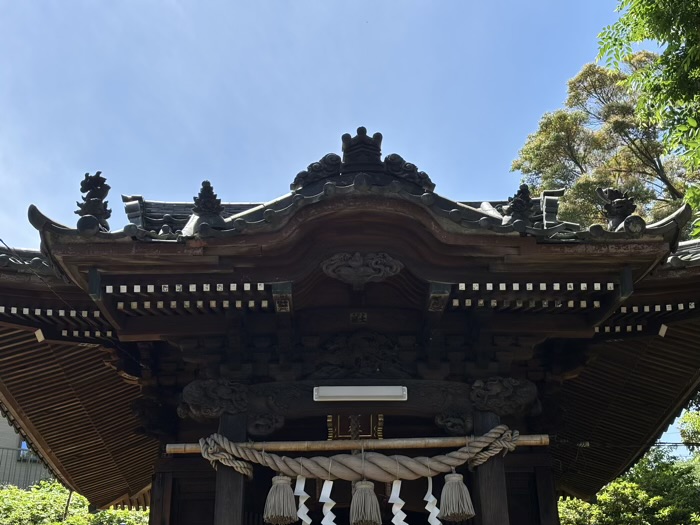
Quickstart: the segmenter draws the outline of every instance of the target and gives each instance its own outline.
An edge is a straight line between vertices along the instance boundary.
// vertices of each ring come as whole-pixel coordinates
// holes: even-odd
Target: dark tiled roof
[[[192,214],[193,202],[169,202],[145,200],[142,196],[123,196],[122,198],[128,220],[132,223],[146,230],[159,231],[165,223],[170,226],[173,231],[181,230],[185,225]],[[226,218],[258,206],[258,203],[222,203],[223,209],[222,216]]]
[[[668,260],[668,265],[677,268],[685,268],[700,265],[700,240],[693,240],[680,243],[678,248],[672,256]]]

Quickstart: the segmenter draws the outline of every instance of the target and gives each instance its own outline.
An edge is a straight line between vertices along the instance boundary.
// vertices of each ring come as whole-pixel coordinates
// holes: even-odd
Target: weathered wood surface
[[[149,519],[149,525],[171,525],[172,496],[173,486],[173,476],[171,472],[159,472],[154,475],[154,479],[152,487],[152,492],[151,505]]]
[[[506,480],[503,457],[497,454],[474,471],[475,487],[475,507],[477,511],[477,520],[480,525],[508,525],[509,517]],[[500,418],[494,414],[485,412],[476,412],[475,417],[475,429],[477,433],[484,433],[500,423]]]
[[[220,465],[216,474],[216,485],[214,519],[214,525],[244,525],[245,485],[245,478],[229,467]],[[232,440],[241,441],[245,440],[246,434],[246,417],[244,413],[237,415],[223,415],[220,419],[219,433]]]

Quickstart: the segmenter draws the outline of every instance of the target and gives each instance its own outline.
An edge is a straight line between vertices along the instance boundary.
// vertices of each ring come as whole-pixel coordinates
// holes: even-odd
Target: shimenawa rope
[[[366,453],[361,456],[346,454],[340,454],[328,457],[318,456],[304,459],[304,468],[307,473],[306,477],[327,480],[341,479],[348,481],[359,481],[364,479],[389,483],[397,479],[412,480],[424,477],[431,477],[439,473],[447,473],[466,463],[472,468],[484,463],[490,458],[502,452],[506,453],[515,449],[519,435],[519,431],[511,430],[505,425],[498,425],[484,435],[471,438],[465,446],[449,453],[432,457],[410,457],[401,455],[389,456],[373,452]],[[216,433],[200,440],[201,454],[216,467],[217,462],[227,465],[248,478],[253,476],[253,463],[266,466],[281,474],[294,478],[299,474],[299,459],[262,452],[241,444],[232,443],[222,435]]]

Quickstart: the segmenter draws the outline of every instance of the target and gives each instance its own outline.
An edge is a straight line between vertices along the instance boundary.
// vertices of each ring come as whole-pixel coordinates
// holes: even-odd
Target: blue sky
[[[340,135],[361,125],[384,134],[384,153],[398,153],[431,175],[439,193],[461,200],[502,199],[515,192],[520,176],[509,172],[510,164],[543,113],[562,106],[567,80],[596,55],[597,32],[615,19],[614,0],[571,1],[553,0],[471,2],[464,0],[442,1],[382,0],[363,1],[307,0],[230,2],[185,0],[37,1],[0,0],[0,222],[0,237],[15,247],[38,247],[38,237],[26,220],[26,209],[31,202],[54,219],[73,225],[81,175],[101,169],[112,187],[113,230],[126,224],[119,194],[139,194],[157,200],[191,200],[203,179],[209,179],[224,201],[266,201],[284,193],[296,173],[331,150],[340,153]]]

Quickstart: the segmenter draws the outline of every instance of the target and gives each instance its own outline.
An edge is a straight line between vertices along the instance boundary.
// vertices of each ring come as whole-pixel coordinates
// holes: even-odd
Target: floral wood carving
[[[316,370],[309,375],[308,379],[350,379],[367,378],[400,379],[413,377],[399,360],[398,348],[395,343],[383,335],[371,332],[359,332],[348,336],[336,336],[326,345],[324,351],[319,353],[319,360],[316,366]]]
[[[363,255],[357,252],[353,253],[339,253],[322,262],[320,267],[326,275],[352,285],[354,290],[362,290],[368,282],[380,282],[399,273],[403,267],[402,263],[385,253],[368,253]]]
[[[473,383],[470,397],[476,410],[493,412],[500,416],[506,416],[522,413],[537,401],[537,387],[530,380],[498,377],[493,377],[485,380],[478,380]]]

